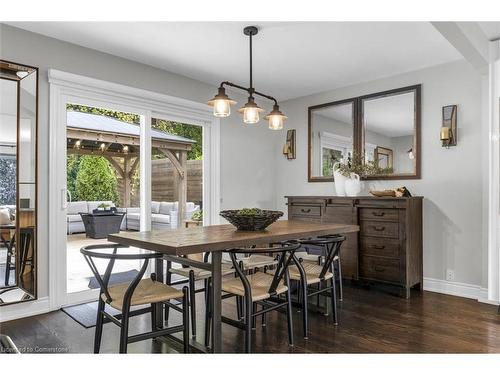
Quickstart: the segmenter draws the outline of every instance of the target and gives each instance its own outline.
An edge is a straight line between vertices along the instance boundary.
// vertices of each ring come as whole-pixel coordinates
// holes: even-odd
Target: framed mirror
[[[355,101],[350,99],[309,107],[308,111],[309,125],[309,162],[308,177],[310,182],[317,181],[333,181],[333,167],[336,162],[346,157],[353,152],[355,135]]]
[[[379,175],[364,176],[367,179],[399,179],[420,178],[420,85],[387,91],[366,96],[360,98],[361,109],[360,113],[362,130],[362,141],[364,160],[372,162],[384,172]]]
[[[38,68],[0,60],[0,222],[0,305],[4,305],[37,299],[37,248],[36,244],[37,188],[37,125],[38,103]]]
[[[369,169],[373,174],[360,177],[364,179],[419,179],[421,174],[420,164],[421,85],[410,86],[339,101],[312,106],[308,108],[308,157],[308,182],[333,181],[333,165],[339,160],[356,155],[366,163],[370,163]]]

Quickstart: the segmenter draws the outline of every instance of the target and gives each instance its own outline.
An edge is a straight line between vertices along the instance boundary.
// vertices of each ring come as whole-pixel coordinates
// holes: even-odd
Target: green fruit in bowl
[[[263,212],[261,209],[257,208],[244,208],[238,211],[239,216],[240,215],[245,216],[257,216],[262,214]]]

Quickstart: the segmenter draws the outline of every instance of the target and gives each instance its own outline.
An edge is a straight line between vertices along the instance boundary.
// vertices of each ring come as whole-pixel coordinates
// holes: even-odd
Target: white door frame
[[[137,114],[141,116],[140,158],[141,178],[141,230],[149,230],[151,222],[151,189],[149,189],[151,180],[151,119],[154,114],[162,118],[202,125],[206,133],[203,151],[208,160],[204,161],[203,171],[204,179],[204,201],[207,194],[206,207],[210,214],[206,219],[206,224],[215,224],[219,222],[218,213],[220,209],[220,121],[212,116],[210,108],[204,104],[136,88],[60,71],[49,69],[48,76],[50,87],[49,127],[50,131],[49,158],[50,171],[49,176],[49,306],[51,311],[66,305],[92,300],[97,297],[97,291],[90,291],[77,295],[76,299],[68,297],[66,290],[66,158],[61,156],[66,154],[66,103],[70,102],[84,105],[100,107]]]

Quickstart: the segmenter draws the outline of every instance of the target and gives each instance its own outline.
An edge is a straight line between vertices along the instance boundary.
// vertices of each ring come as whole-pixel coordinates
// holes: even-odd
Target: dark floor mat
[[[97,301],[88,303],[72,306],[62,308],[61,310],[81,325],[86,328],[90,328],[95,327],[96,323],[98,303]],[[121,312],[117,310],[106,304],[105,311],[113,315],[117,315]]]
[[[133,270],[111,274],[110,279],[107,286],[111,286],[116,284],[125,283],[129,283],[138,275],[139,271],[134,269],[135,270]],[[100,289],[100,286],[95,276],[94,276],[89,279],[89,286],[88,284],[89,289]]]

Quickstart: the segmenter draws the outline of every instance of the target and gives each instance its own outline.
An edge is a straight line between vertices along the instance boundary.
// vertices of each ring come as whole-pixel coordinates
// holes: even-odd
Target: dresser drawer
[[[398,210],[396,209],[382,208],[359,208],[359,214],[360,220],[370,220],[393,221],[398,221],[399,217]]]
[[[382,258],[369,256],[362,256],[360,259],[360,277],[363,278],[378,281],[383,281],[395,283],[400,283],[401,281],[400,264],[399,260],[395,259]]]
[[[321,216],[321,207],[319,206],[307,205],[292,205],[290,208],[292,216]]]
[[[400,247],[399,240],[394,239],[390,239],[375,237],[360,237],[360,250],[363,255],[385,257],[395,258],[400,259]]]
[[[384,237],[387,238],[399,238],[399,222],[386,222],[367,220],[360,220],[360,235],[363,236]]]

